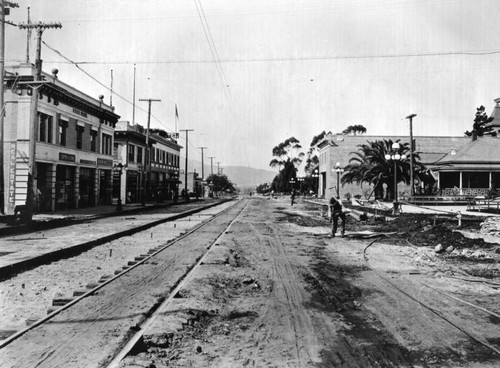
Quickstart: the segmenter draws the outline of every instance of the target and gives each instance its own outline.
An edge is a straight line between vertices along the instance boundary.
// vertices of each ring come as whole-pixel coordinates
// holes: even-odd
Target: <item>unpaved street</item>
[[[496,367],[500,365],[499,280],[464,277],[457,264],[449,264],[445,258],[434,255],[433,247],[395,245],[388,241],[358,240],[350,238],[331,238],[329,224],[321,215],[321,207],[302,201],[290,208],[289,200],[254,197],[242,200],[229,213],[233,215],[215,221],[213,226],[201,229],[194,240],[183,241],[163,252],[158,260],[148,262],[116,284],[112,284],[59,315],[49,324],[25,335],[0,351],[1,367],[105,367],[128,336],[141,329],[141,322],[155,304],[164,299],[203,251],[233,221],[217,241],[199,267],[182,283],[174,298],[162,308],[131,353],[120,363],[120,367],[442,367]],[[158,226],[154,234],[155,238],[172,230],[167,226]],[[348,236],[359,226],[350,218]]]
[[[127,358],[121,367],[241,367],[447,367],[497,367],[500,363],[498,317],[443,295],[439,290],[481,306],[486,310],[498,312],[499,288],[487,283],[469,283],[446,276],[449,269],[433,257],[429,248],[414,248],[375,243],[363,253],[369,242],[329,237],[328,223],[320,217],[320,208],[303,203],[291,208],[286,200],[259,198],[252,201],[201,268],[152,328],[145,333],[144,343],[138,354]]]

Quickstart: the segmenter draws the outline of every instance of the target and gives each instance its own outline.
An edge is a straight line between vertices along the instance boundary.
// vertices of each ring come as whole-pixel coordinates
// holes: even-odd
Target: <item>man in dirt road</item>
[[[338,197],[337,199],[331,196],[330,203],[330,209],[332,225],[332,236],[335,237],[338,225],[338,219],[340,218],[342,221],[342,226],[341,235],[343,238],[345,231],[345,226],[346,216],[341,203],[340,202]]]

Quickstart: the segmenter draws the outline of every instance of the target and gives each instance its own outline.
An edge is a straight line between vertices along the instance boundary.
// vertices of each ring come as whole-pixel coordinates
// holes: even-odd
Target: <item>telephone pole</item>
[[[213,177],[213,159],[216,157],[209,157],[209,158],[211,162],[211,174]]]
[[[10,7],[13,8],[20,6],[16,3],[13,3],[8,1],[0,0],[0,77],[0,213],[5,215],[4,205],[5,207],[4,162],[4,117],[5,113],[4,92],[4,79],[5,57],[5,23],[15,25],[7,20],[6,22],[5,15],[9,15]]]
[[[199,147],[197,148],[201,149],[201,153],[202,173],[201,183],[202,187],[202,196],[205,197],[205,185],[204,180],[205,182],[204,173],[204,149],[207,149],[207,147]]]
[[[42,76],[41,41],[44,30],[52,28],[60,28],[62,27],[61,23],[45,23],[41,22],[35,23],[18,24],[19,29],[36,30],[37,36],[35,66],[35,73],[33,87],[31,107],[31,119],[29,137],[30,142],[29,153],[28,176],[28,183],[26,203],[26,219],[30,222],[34,212],[36,184],[35,180],[37,179],[36,160],[36,144],[37,134],[38,106],[39,94],[38,90],[41,86]]]
[[[141,205],[145,206],[147,191],[147,187],[149,178],[148,178],[150,171],[150,164],[149,141],[149,131],[150,127],[151,109],[151,102],[161,102],[161,99],[153,99],[149,98],[147,99],[139,99],[139,101],[144,101],[148,102],[148,115],[146,135],[146,145],[144,161],[144,167],[142,181],[143,186],[142,191],[142,198]]]
[[[202,180],[204,180],[204,149],[207,149],[207,147],[199,147],[197,148],[201,149],[201,153],[202,165]]]
[[[412,120],[412,119],[418,115],[414,114],[411,114],[406,117],[406,119],[409,119],[410,125],[410,174],[411,196],[414,196],[415,192],[414,190],[413,173],[413,154],[414,146],[413,141]]]
[[[193,131],[193,129],[182,129],[178,131],[182,131],[186,132],[186,149],[185,168],[185,193],[185,200],[186,202],[189,201],[189,194],[187,185],[188,175],[188,133],[191,131]]]

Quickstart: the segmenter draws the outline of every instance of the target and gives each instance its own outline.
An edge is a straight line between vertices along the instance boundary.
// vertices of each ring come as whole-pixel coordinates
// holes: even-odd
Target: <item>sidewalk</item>
[[[127,204],[122,206],[122,211],[116,211],[116,205],[102,205],[94,207],[64,210],[50,213],[44,213],[34,214],[32,220],[32,225],[23,224],[11,226],[4,221],[0,223],[0,236],[4,236],[16,234],[24,233],[52,228],[88,220],[116,216],[120,216],[129,213],[134,213],[172,206],[175,203],[172,201],[166,201],[160,204],[152,202],[143,206],[139,203]],[[183,204],[187,202],[178,202],[178,204]]]
[[[36,215],[39,221],[46,221],[50,226],[53,221],[68,220],[64,227],[58,226],[48,227],[35,232],[14,234],[0,238],[0,280],[11,276],[23,270],[80,253],[100,244],[147,229],[153,226],[190,215],[219,204],[219,201],[208,201],[202,204],[194,200],[189,202],[180,202],[178,207],[171,210],[147,213],[140,216],[130,216],[131,214],[160,208],[171,207],[171,203],[157,204],[149,204],[145,207],[141,206],[126,206],[123,211],[116,212],[115,206],[103,206],[99,208],[71,211],[63,213]],[[188,206],[192,203],[198,205]]]

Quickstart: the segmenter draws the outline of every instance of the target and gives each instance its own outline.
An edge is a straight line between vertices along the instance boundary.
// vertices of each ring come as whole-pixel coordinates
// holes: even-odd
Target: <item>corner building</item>
[[[37,111],[36,145],[35,154],[36,169],[33,181],[36,198],[36,212],[46,212],[111,204],[112,200],[113,140],[115,126],[119,118],[114,112],[114,108],[105,104],[101,99],[95,99],[60,81],[56,74],[42,73],[43,84],[29,84],[34,81],[35,69],[32,64],[24,64],[6,69],[6,84],[5,99],[6,109],[4,135],[5,139],[4,156],[5,204],[6,214],[12,214],[16,206],[25,205],[27,196],[30,137],[31,111],[33,103],[33,88],[39,88],[39,97]]]

